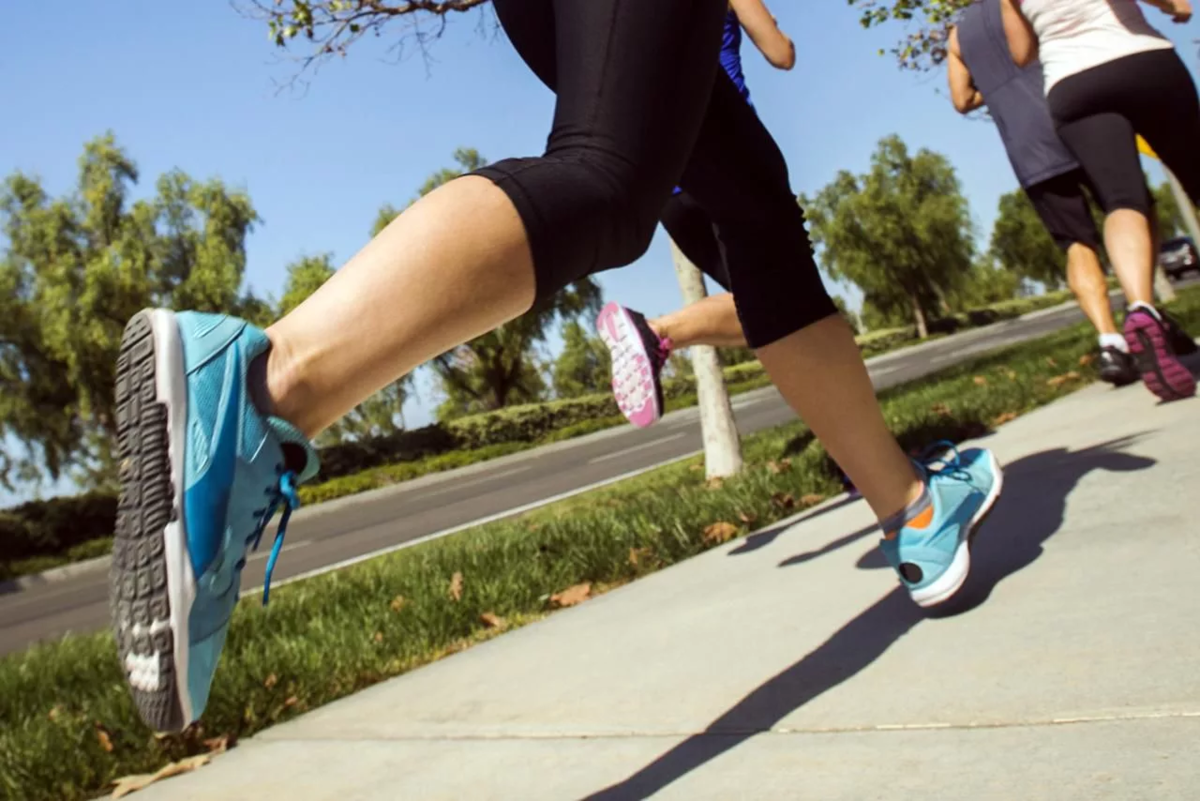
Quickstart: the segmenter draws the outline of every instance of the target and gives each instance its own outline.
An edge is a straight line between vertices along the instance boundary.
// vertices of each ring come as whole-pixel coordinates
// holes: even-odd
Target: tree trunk
[[[926,316],[917,292],[910,292],[910,301],[912,308],[913,316],[919,338],[926,339],[929,334]]]
[[[690,350],[696,382],[705,455],[706,473],[707,478],[730,476],[741,471],[743,464],[739,436],[724,381],[720,361],[716,349],[710,346],[692,346]],[[672,249],[676,271],[685,305],[690,305],[706,297],[703,276],[672,241]]]

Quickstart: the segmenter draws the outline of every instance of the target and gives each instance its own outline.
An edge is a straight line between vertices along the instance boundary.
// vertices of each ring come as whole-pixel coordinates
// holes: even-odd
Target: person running
[[[1179,360],[1161,310],[1154,306],[1152,289],[1154,260],[1150,197],[1138,153],[1135,135],[1140,133],[1180,181],[1193,202],[1200,202],[1200,105],[1192,79],[1170,40],[1150,25],[1135,0],[1002,0],[1003,24],[1013,60],[1022,67],[1040,58],[1044,76],[1044,93],[1058,134],[1082,166],[1105,214],[1105,244],[1130,306],[1124,325],[1124,336],[1146,386],[1165,402],[1195,395],[1195,378]],[[1176,22],[1186,22],[1192,15],[1189,0],[1154,0],[1150,3],[1170,14]]]
[[[611,353],[612,387],[619,410],[636,427],[648,427],[660,419],[665,410],[661,374],[672,352],[697,345],[720,347],[746,347],[746,340],[737,313],[727,269],[713,221],[701,204],[677,186],[659,220],[677,247],[696,267],[726,291],[650,321],[642,313],[612,301],[605,305],[596,319],[596,331]],[[762,0],[733,0],[726,11],[719,62],[741,97],[753,109],[742,66],[741,51],[743,28],[768,62],[777,69],[791,70],[795,63],[795,44],[782,30]]]
[[[1001,493],[1004,474],[987,449],[940,447],[914,463],[888,430],[851,331],[823,287],[781,152],[718,63],[726,0],[494,0],[494,10],[513,45],[535,74],[557,94],[553,124],[543,156],[502,160],[447,183],[413,203],[302,304],[264,331],[232,316],[145,309],[128,322],[116,368],[116,408],[121,489],[112,567],[112,611],[118,654],[136,705],[150,727],[175,731],[198,719],[206,706],[248,555],[276,511],[283,513],[266,568],[266,589],[301,485],[319,472],[313,438],[369,396],[436,355],[515,318],[583,276],[632,263],[644,253],[673,187],[681,186],[717,224],[744,333],[776,386],[858,487],[880,522],[882,550],[912,599],[921,606],[937,605],[958,593],[970,571],[969,539]]]

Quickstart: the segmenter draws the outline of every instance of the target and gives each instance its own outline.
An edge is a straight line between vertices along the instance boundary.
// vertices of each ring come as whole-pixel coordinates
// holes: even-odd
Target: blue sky
[[[298,88],[278,90],[298,69],[273,50],[263,24],[243,18],[229,3],[126,0],[115,2],[17,4],[6,17],[9,35],[0,56],[0,169],[35,173],[57,194],[72,188],[83,141],[111,129],[138,164],[145,194],[160,173],[177,166],[197,178],[217,176],[248,191],[264,222],[250,237],[247,282],[260,292],[280,293],[287,263],[301,255],[329,251],[340,264],[365,243],[376,211],[384,203],[404,204],[428,174],[449,163],[457,146],[473,146],[490,159],[540,153],[552,113],[553,97],[527,70],[503,37],[480,31],[480,18],[473,14],[453,21],[426,61],[414,52],[398,60],[387,52],[388,39],[365,41],[344,60],[327,64]],[[782,146],[796,192],[816,192],[841,169],[863,171],[878,139],[898,132],[912,148],[927,147],[945,154],[957,168],[982,239],[987,240],[999,196],[1017,186],[991,124],[963,119],[954,112],[943,89],[944,75],[902,73],[878,50],[898,39],[899,29],[866,32],[845,2],[776,0],[771,8],[798,45],[797,67],[787,74],[770,68],[747,41],[743,51],[747,78],[759,113]],[[651,314],[666,312],[680,302],[666,239],[661,230],[649,252],[634,266],[601,275],[606,295]],[[1195,27],[1173,26],[1151,8],[1149,18],[1176,41],[1190,67],[1196,67]],[[410,425],[424,421],[432,400],[427,390],[410,412]]]

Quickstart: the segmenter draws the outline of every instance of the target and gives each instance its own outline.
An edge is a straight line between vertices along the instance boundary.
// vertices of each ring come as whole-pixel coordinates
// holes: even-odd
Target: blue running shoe
[[[882,550],[915,603],[922,607],[931,607],[947,601],[963,586],[970,569],[970,541],[974,532],[986,516],[1001,493],[1003,478],[1001,466],[990,450],[974,448],[959,453],[953,445],[940,446],[941,454],[916,465],[927,485],[931,505],[893,536],[882,541]]]
[[[119,655],[138,710],[148,725],[161,732],[178,732],[201,717],[239,591],[247,548],[256,545],[270,519],[281,506],[284,510],[267,570],[267,587],[291,510],[298,505],[294,486],[314,476],[318,468],[317,454],[299,430],[281,419],[260,415],[248,395],[246,376],[249,364],[271,346],[263,332],[240,320],[222,315],[145,310],[133,317],[124,331],[117,369],[116,394],[121,487],[111,574],[111,608]]]

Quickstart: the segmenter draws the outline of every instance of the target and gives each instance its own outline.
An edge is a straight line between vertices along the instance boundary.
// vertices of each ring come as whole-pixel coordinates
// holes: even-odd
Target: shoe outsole
[[[1190,371],[1176,358],[1168,340],[1165,327],[1149,314],[1144,312],[1127,317],[1124,335],[1142,379],[1149,390],[1163,401],[1173,401],[1195,396],[1196,382]]]
[[[142,312],[131,319],[123,334],[117,368],[116,389],[117,435],[121,485],[110,575],[110,603],[119,658],[139,713],[147,724],[161,733],[183,730],[186,722],[179,699],[171,602],[168,585],[167,528],[179,515],[170,462],[170,409],[159,398],[156,381],[156,344],[150,312]]]
[[[614,397],[617,389],[615,369],[618,352],[624,347],[631,347],[635,353],[630,358],[636,361],[639,370],[650,365],[651,358],[637,332],[635,323],[625,308],[614,302],[610,302],[602,310],[597,319],[596,326],[602,341],[612,354],[614,368],[613,385]],[[639,428],[649,427],[661,419],[664,409],[661,384],[649,378],[641,380],[643,392],[649,396],[647,404],[635,407],[616,397],[618,408],[630,423]]]

